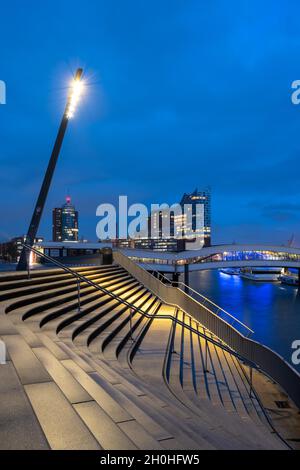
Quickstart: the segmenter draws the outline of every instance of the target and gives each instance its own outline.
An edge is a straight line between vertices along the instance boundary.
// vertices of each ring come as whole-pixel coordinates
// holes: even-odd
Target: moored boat
[[[294,286],[299,286],[299,280],[297,276],[290,274],[283,274],[279,276],[279,279],[283,285],[284,284]]]
[[[256,281],[269,281],[273,282],[278,281],[279,277],[281,274],[282,270],[281,268],[273,267],[257,267],[255,268],[251,267],[247,267],[245,268],[241,268],[240,272],[240,276],[244,278]]]

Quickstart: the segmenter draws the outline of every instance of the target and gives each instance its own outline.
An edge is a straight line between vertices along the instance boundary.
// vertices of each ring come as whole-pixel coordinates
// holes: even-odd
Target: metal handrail
[[[208,304],[213,306],[217,308],[217,313],[209,309],[213,314],[220,316],[219,312],[222,312],[232,320],[232,323],[224,321],[232,326],[237,323],[247,331],[245,336],[248,338],[254,334],[254,331],[249,327],[231,314],[227,311],[200,293],[181,281],[177,281],[173,283],[177,285],[175,287],[180,289],[179,284],[185,288],[181,290],[187,293],[186,289],[193,292],[201,298],[204,302],[202,301],[203,306],[207,302]],[[157,273],[159,279],[163,278],[165,280],[172,285],[172,281],[163,274],[158,271],[153,269],[151,265],[143,263],[147,268],[153,272]]]
[[[72,270],[63,264],[49,256],[43,253],[42,253],[29,245],[22,243],[21,244],[22,246],[28,250],[33,252],[39,256],[41,256],[47,260],[50,261],[66,272],[67,272],[77,279],[77,290],[78,308],[78,312],[79,314],[81,310],[80,289],[80,276],[78,272]],[[28,261],[28,277],[30,280],[30,264]]]
[[[125,304],[130,310],[130,317],[132,314],[132,310],[149,319],[167,319],[172,321],[173,327],[177,324],[205,340],[207,345],[208,342],[218,347],[237,358],[250,368],[250,376],[248,377],[244,370],[244,373],[249,384],[249,395],[250,399],[252,391],[268,423],[277,436],[291,449],[292,448],[285,440],[275,428],[262,403],[256,391],[253,386],[252,379],[252,369],[261,370],[257,364],[241,355],[226,345],[210,337],[175,317],[175,316],[165,314],[157,316],[145,312],[139,308],[90,280],[84,276],[77,272],[73,271],[58,261],[28,245],[22,244],[27,250],[32,251],[36,254],[46,259],[62,269],[77,277],[79,281],[78,284],[79,285],[78,296],[79,304],[78,309],[80,313],[80,280],[103,292],[121,303]],[[130,334],[132,338],[132,327],[131,325]]]
[[[103,292],[119,302],[124,304],[130,309],[131,309],[145,317],[149,318],[153,318],[153,315],[147,313],[138,307],[103,287],[102,287],[79,273],[75,272],[71,270],[61,263],[53,258],[49,256],[44,254],[27,244],[22,244],[26,249],[32,251],[36,254],[46,259],[64,270],[69,272],[75,276],[76,275],[79,280],[86,283],[91,286]],[[235,351],[228,346],[202,333],[178,319],[171,315],[163,314],[156,318],[161,319],[167,319],[185,328],[203,338],[207,341],[215,345],[220,347],[228,353],[233,355],[237,358],[251,367],[256,369],[260,369],[254,362],[246,358]]]

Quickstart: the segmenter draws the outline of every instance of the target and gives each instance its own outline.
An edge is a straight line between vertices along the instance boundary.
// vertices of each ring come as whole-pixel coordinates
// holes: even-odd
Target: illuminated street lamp
[[[79,101],[83,93],[84,88],[84,84],[81,78],[82,74],[82,69],[78,69],[76,73],[75,77],[71,85],[71,89],[67,104],[65,113],[67,119],[71,119],[74,115],[75,111]]]
[[[69,120],[73,117],[84,88],[84,84],[82,80],[83,68],[78,68],[72,81],[70,90],[62,120],[58,132],[46,172],[35,207],[26,237],[25,244],[32,247],[34,243],[46,200],[60,151],[62,144]],[[26,248],[23,247],[17,267],[17,270],[24,270],[28,269],[28,258]]]

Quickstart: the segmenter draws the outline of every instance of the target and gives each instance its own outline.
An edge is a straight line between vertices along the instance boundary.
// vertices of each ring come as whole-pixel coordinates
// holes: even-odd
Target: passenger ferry
[[[240,277],[256,281],[269,281],[274,282],[279,280],[279,276],[280,276],[282,272],[282,268],[272,267],[268,268],[264,267],[257,267],[255,268],[248,267],[244,268],[240,268]]]
[[[218,270],[224,274],[231,275],[239,275],[240,273],[240,269],[238,268],[221,268],[223,269]]]

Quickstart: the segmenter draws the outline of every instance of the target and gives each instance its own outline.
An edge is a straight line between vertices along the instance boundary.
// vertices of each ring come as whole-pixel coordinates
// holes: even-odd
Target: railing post
[[[27,256],[26,254],[27,261],[26,259],[27,265],[27,277],[29,281],[30,278],[30,252],[32,251],[28,250],[27,251]]]
[[[252,397],[253,383],[253,370],[252,366],[248,366],[250,367],[250,391],[249,395],[250,399]]]
[[[205,339],[205,364],[204,373],[208,373],[209,372],[208,367],[208,342],[206,337]]]
[[[184,277],[185,291],[188,295],[189,292],[189,265],[187,262],[184,266]]]
[[[134,341],[132,331],[132,315],[133,309],[131,308],[129,309],[130,317],[130,337],[131,341]]]
[[[77,277],[77,287],[78,303],[78,313],[82,312],[81,311],[81,306],[80,291],[80,279],[81,278]]]
[[[4,365],[5,363],[6,365],[6,347],[4,341],[0,340],[0,364]]]

